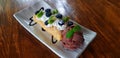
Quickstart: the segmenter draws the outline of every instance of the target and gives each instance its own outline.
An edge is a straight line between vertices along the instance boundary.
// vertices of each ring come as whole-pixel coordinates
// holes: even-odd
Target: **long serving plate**
[[[81,54],[86,48],[95,37],[96,36],[96,32],[90,30],[80,25],[82,29],[83,35],[85,40],[83,46],[73,51],[69,50],[68,50],[64,48],[63,47],[61,42],[57,42],[56,44],[52,44],[51,39],[51,35],[46,32],[42,31],[40,26],[37,24],[33,26],[29,26],[29,22],[30,22],[29,18],[31,18],[37,10],[38,10],[42,7],[49,8],[51,8],[50,5],[49,6],[46,2],[42,1],[38,1],[40,2],[37,2],[31,6],[19,11],[20,12],[17,12],[13,15],[20,24],[34,36],[37,38],[35,39],[37,39],[41,42],[56,54],[60,57],[63,58],[76,58],[81,55]],[[74,22],[77,24],[79,23]]]

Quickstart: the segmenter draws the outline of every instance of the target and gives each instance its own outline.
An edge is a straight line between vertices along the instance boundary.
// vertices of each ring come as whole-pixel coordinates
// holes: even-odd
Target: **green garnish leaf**
[[[53,20],[54,18],[54,16],[50,16],[49,19],[49,20]]]
[[[37,13],[37,17],[39,18],[43,16],[44,12],[43,11],[39,11],[39,13]]]
[[[48,19],[48,24],[52,24],[56,19],[55,16],[50,16],[49,21]]]
[[[57,8],[56,10],[55,8],[52,12],[52,14],[57,14],[58,12]]]
[[[76,32],[82,29],[81,28],[79,25],[74,26],[71,30],[69,30],[66,34],[66,38],[71,38],[74,34]]]
[[[72,37],[74,33],[74,31],[72,29],[70,30],[66,33],[66,38],[68,38],[68,39]]]
[[[81,28],[79,25],[75,25],[77,26],[73,27],[73,31],[76,32],[82,29]]]
[[[53,20],[48,20],[48,23],[51,24],[55,21]]]
[[[54,16],[50,16],[49,20],[56,20],[56,17]]]
[[[69,18],[68,16],[64,17],[63,16],[63,21],[66,22],[70,19]]]

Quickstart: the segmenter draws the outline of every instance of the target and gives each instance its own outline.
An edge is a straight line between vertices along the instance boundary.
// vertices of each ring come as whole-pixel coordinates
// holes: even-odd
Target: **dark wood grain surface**
[[[74,10],[74,14],[71,16],[73,16],[75,21],[76,21],[80,24],[92,30],[93,30],[98,33],[97,37],[96,37],[82,54],[80,57],[81,58],[120,58],[120,0],[59,0],[57,1],[62,1],[62,2],[66,1],[68,5],[70,5]],[[26,7],[27,7],[35,2],[37,0],[0,0],[0,58],[60,58],[50,50],[40,42],[26,30],[21,26],[13,16],[14,13]],[[45,0],[49,2],[52,1],[54,4],[54,2],[58,0],[47,0]],[[66,5],[65,3],[62,4]]]

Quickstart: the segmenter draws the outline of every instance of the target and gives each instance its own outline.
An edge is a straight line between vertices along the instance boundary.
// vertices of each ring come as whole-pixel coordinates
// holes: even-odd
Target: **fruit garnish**
[[[51,12],[51,8],[50,10],[49,8],[44,11],[47,13]]]
[[[48,25],[48,20],[47,20],[43,23],[46,25]]]
[[[69,17],[67,16],[65,17],[63,17],[64,22],[67,22],[69,19]]]
[[[46,17],[49,17],[53,14],[51,12],[46,12]]]
[[[55,8],[52,12],[52,14],[57,14],[58,12],[57,8],[56,10]]]
[[[67,26],[69,26],[73,25],[73,22],[69,21],[68,20]]]
[[[71,30],[69,30],[66,34],[66,38],[71,38],[74,34],[76,32],[82,29],[81,28],[79,25],[74,26]]]
[[[62,19],[62,14],[58,14],[57,13],[56,18]]]
[[[55,21],[53,20],[48,20],[48,23],[51,24]]]
[[[40,11],[36,14],[38,18],[42,17],[44,13],[43,11]]]
[[[64,25],[64,21],[63,20],[59,20],[58,24],[61,26]]]
[[[56,20],[55,16],[51,16],[50,15],[49,20]]]
[[[51,24],[56,20],[55,16],[50,16],[50,17],[48,21],[49,24]]]

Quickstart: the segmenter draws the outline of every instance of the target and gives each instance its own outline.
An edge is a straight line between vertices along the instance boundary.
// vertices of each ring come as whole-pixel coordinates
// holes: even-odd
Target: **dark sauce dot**
[[[65,42],[62,43],[65,45]]]
[[[31,17],[30,20],[34,20],[32,18],[34,17]]]
[[[41,28],[42,31],[47,31],[45,29]]]
[[[42,10],[44,10],[44,7],[41,7],[39,11]]]

